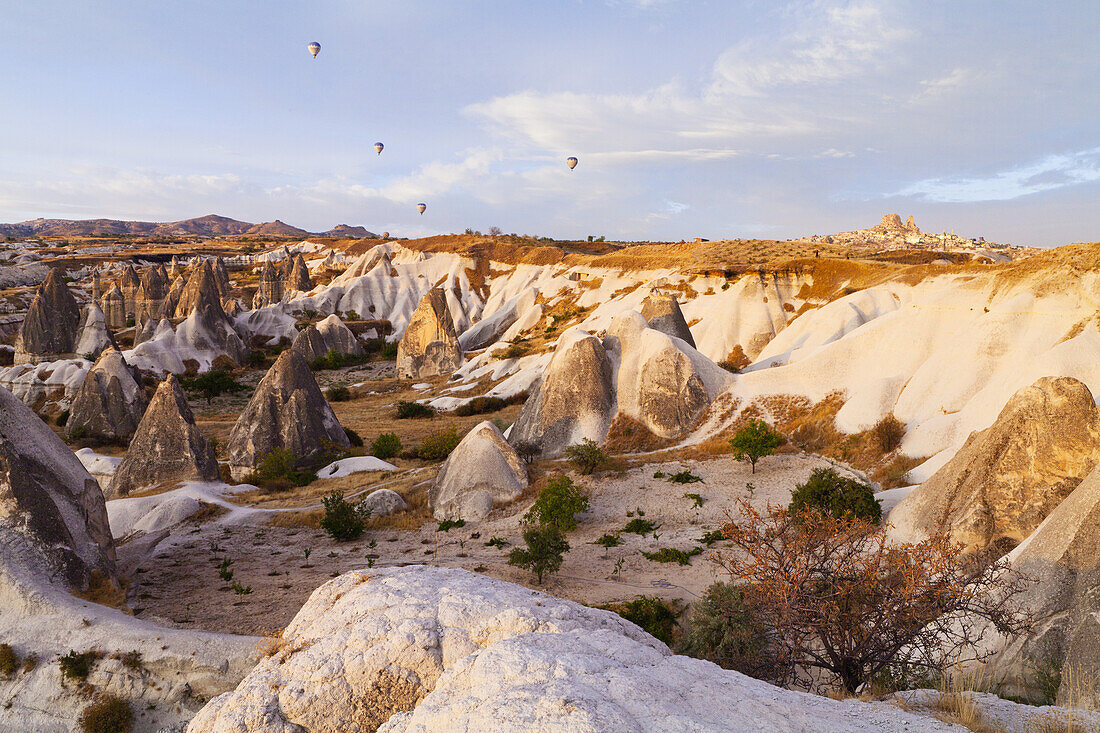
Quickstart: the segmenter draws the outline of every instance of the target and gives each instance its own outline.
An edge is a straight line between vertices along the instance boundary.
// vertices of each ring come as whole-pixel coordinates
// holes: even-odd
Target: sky
[[[864,228],[891,212],[913,217],[921,228],[1041,247],[1100,238],[1100,3],[1095,0],[868,0],[793,2],[766,0],[238,0],[121,1],[0,0],[0,222],[43,217],[175,220],[215,213],[252,222],[279,220],[316,232],[344,222],[407,237],[477,228],[571,239],[591,235],[623,240],[755,237],[780,239]],[[306,47],[316,39],[323,48],[314,60]],[[564,163],[571,154],[581,161],[573,172]]]

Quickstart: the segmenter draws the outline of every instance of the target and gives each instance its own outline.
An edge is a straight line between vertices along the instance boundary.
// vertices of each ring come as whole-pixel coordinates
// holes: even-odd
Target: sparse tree
[[[523,521],[528,524],[552,525],[562,532],[569,532],[575,530],[577,526],[575,515],[588,510],[589,502],[572,480],[563,475],[555,475],[540,492],[534,504],[524,517]]]
[[[541,453],[541,447],[536,443],[529,441],[518,441],[513,447],[519,457],[528,464],[533,463]]]
[[[514,548],[509,554],[508,564],[530,570],[537,576],[537,583],[541,585],[545,574],[558,572],[563,562],[563,556],[570,548],[561,531],[553,525],[537,525],[528,527],[522,532],[526,548]]]
[[[761,419],[750,419],[736,434],[730,441],[736,460],[749,460],[754,474],[757,461],[762,457],[770,455],[784,442],[783,435]]]
[[[565,454],[583,475],[589,475],[606,463],[608,458],[595,441],[585,438],[581,443],[569,446],[565,450]]]

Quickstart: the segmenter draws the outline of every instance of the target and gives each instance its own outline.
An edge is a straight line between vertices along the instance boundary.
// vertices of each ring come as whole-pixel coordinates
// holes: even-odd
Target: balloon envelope
[[[321,49],[321,45],[317,41],[312,42],[308,45],[308,49],[312,55],[313,58],[316,58],[319,53]]]
[[[374,148],[379,155],[380,155],[384,148],[384,144],[381,142],[377,142],[374,144]]]
[[[576,157],[569,157],[566,161],[567,165],[571,170],[575,168],[579,161]]]
[[[417,206],[418,212],[422,215],[426,209],[427,207],[426,203],[418,203]]]

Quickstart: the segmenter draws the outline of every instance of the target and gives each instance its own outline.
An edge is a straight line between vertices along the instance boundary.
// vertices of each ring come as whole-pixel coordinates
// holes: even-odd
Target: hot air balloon
[[[319,42],[314,41],[309,44],[308,47],[309,52],[311,53],[313,58],[316,58],[322,48]]]
[[[423,215],[427,207],[426,203],[417,203],[417,208],[420,214]]]
[[[384,144],[381,142],[377,142],[374,144],[374,148],[379,155],[380,155],[384,148]]]
[[[576,157],[567,157],[566,163],[570,170],[574,169],[579,162]]]

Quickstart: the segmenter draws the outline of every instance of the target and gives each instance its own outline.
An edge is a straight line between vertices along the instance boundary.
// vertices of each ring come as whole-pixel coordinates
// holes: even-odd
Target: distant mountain
[[[363,227],[342,224],[327,232],[314,234],[277,220],[260,224],[245,222],[218,215],[212,214],[207,216],[166,223],[101,219],[81,220],[47,219],[42,218],[11,224],[0,224],[0,236],[23,237],[48,236],[52,237],[117,236],[133,235],[156,236],[188,235],[193,236],[225,236],[246,235],[266,237],[289,237],[327,236],[347,238],[365,238],[375,236]]]

